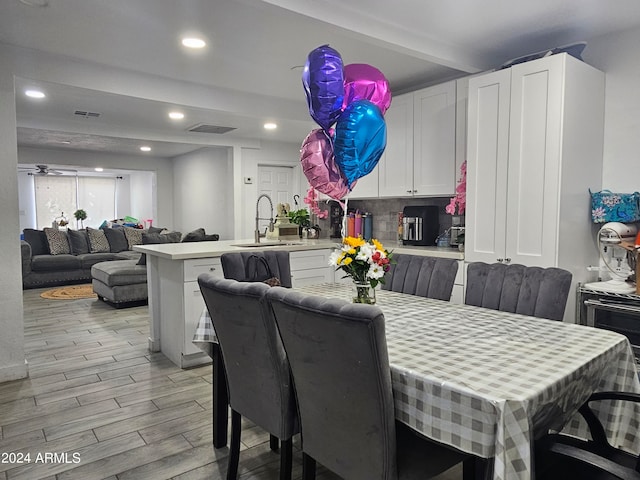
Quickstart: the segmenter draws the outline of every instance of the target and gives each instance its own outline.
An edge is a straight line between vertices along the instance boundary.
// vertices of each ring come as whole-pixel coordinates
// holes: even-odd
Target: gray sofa
[[[21,242],[22,272],[23,289],[37,288],[70,284],[85,283],[90,283],[92,279],[91,272],[91,267],[97,263],[118,260],[128,260],[139,261],[140,253],[132,251],[128,243],[116,240],[124,232],[119,232],[109,237],[108,251],[92,252],[88,234],[86,230],[64,232],[59,238],[66,237],[69,244],[69,253],[51,253],[49,239],[44,230],[24,229],[24,238]]]

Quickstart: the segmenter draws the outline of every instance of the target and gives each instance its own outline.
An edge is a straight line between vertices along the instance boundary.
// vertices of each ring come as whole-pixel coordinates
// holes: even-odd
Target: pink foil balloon
[[[348,194],[349,190],[347,183],[335,162],[333,152],[333,147],[331,141],[322,129],[314,129],[307,136],[303,142],[301,148],[301,164],[305,175],[311,186],[333,199],[338,200],[343,198]]]
[[[391,103],[391,93],[388,82],[384,75],[376,68],[367,64],[349,64],[344,67],[344,84],[345,88],[343,104],[342,106],[343,110],[350,104],[355,101],[363,99],[368,100],[377,106],[381,111],[383,115],[389,107]]]

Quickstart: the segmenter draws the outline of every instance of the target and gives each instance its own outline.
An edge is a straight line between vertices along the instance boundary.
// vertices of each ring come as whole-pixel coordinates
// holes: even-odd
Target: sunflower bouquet
[[[384,275],[390,268],[392,253],[386,250],[378,240],[374,239],[368,242],[361,238],[345,237],[341,248],[333,252],[329,261],[330,265],[336,266],[336,270],[343,270],[346,275],[342,278],[351,277],[356,285],[367,285],[373,289],[379,284],[384,284]],[[366,291],[358,289],[354,302],[361,303],[372,303],[376,300],[371,301],[364,297]]]

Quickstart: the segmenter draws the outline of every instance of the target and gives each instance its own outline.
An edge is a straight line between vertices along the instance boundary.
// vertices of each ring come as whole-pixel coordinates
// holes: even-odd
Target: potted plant
[[[81,227],[79,228],[83,228],[83,220],[87,219],[87,214],[85,210],[81,209],[77,209],[73,214],[77,221],[78,222],[79,220]]]
[[[299,225],[299,234],[302,238],[302,232],[303,228],[308,228],[310,225],[310,217],[309,213],[307,209],[304,208],[302,209],[288,211],[288,215],[290,222]]]

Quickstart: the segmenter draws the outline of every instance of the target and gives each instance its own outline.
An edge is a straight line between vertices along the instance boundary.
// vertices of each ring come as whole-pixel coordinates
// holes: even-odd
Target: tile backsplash
[[[384,243],[395,242],[397,238],[397,223],[398,213],[402,211],[405,206],[434,205],[439,207],[439,213],[440,233],[442,233],[452,226],[452,216],[445,212],[445,208],[450,200],[450,196],[445,197],[417,198],[392,198],[361,200],[350,200],[348,203],[348,210],[357,209],[363,213],[367,212],[373,215],[373,237],[378,239]],[[319,224],[322,229],[322,238],[328,238],[331,232],[329,219],[319,220]],[[328,206],[321,202],[320,207],[324,209]]]

